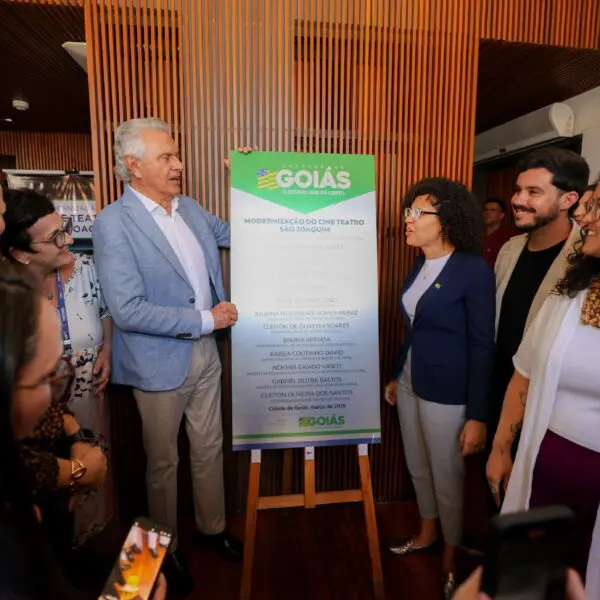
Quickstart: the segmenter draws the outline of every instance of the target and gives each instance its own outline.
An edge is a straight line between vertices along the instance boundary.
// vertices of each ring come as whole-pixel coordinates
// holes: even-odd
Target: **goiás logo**
[[[345,416],[326,416],[320,415],[322,416],[299,417],[298,424],[300,428],[323,427],[341,426],[345,425]]]
[[[257,173],[257,185],[259,189],[273,190],[284,189],[315,189],[320,190],[331,189],[346,190],[351,187],[350,172],[343,170],[335,170],[330,167],[325,168],[317,168],[294,170],[288,168],[279,170],[260,169]]]

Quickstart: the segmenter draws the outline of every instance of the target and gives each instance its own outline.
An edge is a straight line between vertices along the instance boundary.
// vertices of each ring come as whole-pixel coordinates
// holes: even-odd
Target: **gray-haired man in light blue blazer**
[[[123,196],[99,214],[93,226],[94,253],[104,295],[114,320],[112,379],[114,383],[131,386],[142,418],[144,444],[148,461],[147,476],[148,498],[151,518],[177,529],[177,494],[178,434],[181,421],[185,415],[190,445],[195,514],[199,542],[220,552],[229,558],[240,559],[242,545],[225,533],[225,522],[221,411],[221,365],[212,331],[229,327],[237,321],[237,308],[225,300],[219,254],[219,247],[230,247],[229,225],[209,213],[191,198],[180,195],[182,168],[177,148],[166,123],[157,119],[135,119],[122,123],[115,138],[116,174],[126,185]],[[177,554],[172,554],[166,573],[171,587],[187,594],[193,585]]]

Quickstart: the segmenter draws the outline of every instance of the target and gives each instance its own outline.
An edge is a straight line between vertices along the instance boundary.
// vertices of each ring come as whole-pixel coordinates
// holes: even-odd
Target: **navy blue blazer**
[[[489,410],[491,381],[495,348],[495,278],[492,270],[482,257],[454,251],[437,279],[427,290],[418,302],[412,326],[401,301],[401,310],[405,327],[405,336],[395,375],[400,375],[409,350],[411,348],[411,365],[412,387],[415,394],[426,400],[443,404],[466,405],[466,418],[487,423]],[[403,285],[402,295],[409,289],[425,262],[424,256],[420,256],[416,260]]]

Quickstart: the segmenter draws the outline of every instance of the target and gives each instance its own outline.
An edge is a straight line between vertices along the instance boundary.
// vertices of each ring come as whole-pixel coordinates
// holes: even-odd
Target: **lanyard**
[[[72,355],[72,346],[69,329],[64,295],[61,275],[58,269],[56,273],[57,285],[57,298],[58,308],[61,324],[63,343],[64,353],[67,357]]]

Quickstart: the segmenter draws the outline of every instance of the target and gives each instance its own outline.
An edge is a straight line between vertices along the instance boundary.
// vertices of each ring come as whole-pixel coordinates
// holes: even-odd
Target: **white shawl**
[[[558,388],[559,376],[565,351],[577,328],[583,303],[586,293],[582,291],[574,300],[564,296],[550,295],[546,300],[523,340],[514,359],[515,369],[530,381],[526,407],[519,446],[501,513],[515,512],[528,509],[534,468],[540,446],[548,429]],[[600,600],[600,508],[594,529],[586,576],[586,589],[588,600]]]

